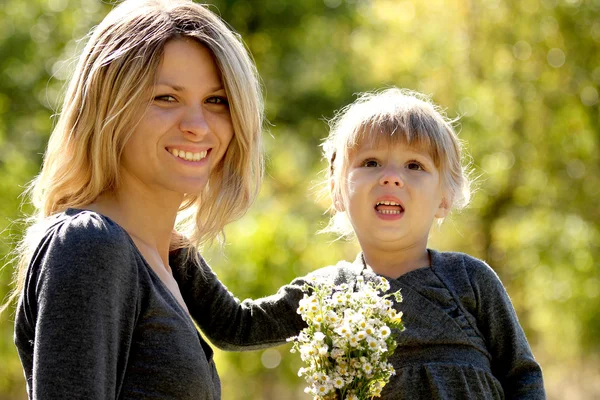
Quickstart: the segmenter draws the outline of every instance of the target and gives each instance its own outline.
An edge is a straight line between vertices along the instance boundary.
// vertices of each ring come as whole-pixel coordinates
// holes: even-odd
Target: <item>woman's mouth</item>
[[[181,150],[175,148],[171,148],[167,150],[176,157],[180,158],[187,161],[200,161],[205,158],[210,150],[208,150],[197,152],[193,152]]]

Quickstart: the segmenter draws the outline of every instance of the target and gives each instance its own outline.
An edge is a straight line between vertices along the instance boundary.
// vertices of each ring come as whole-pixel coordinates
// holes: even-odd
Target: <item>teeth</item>
[[[385,205],[400,206],[400,204],[392,201],[381,201],[376,204],[377,205]]]
[[[399,214],[402,212],[399,210],[379,210],[378,212],[382,214]]]
[[[197,152],[195,153],[190,152],[186,152],[182,150],[174,149],[170,149],[172,150],[168,150],[175,156],[181,158],[187,161],[199,161],[207,156],[208,151]]]

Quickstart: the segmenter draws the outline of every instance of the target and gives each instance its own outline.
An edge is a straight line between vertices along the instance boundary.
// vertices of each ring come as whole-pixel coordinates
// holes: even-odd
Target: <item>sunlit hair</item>
[[[462,146],[453,128],[454,121],[449,120],[424,94],[404,89],[391,88],[380,91],[360,94],[356,101],[338,111],[330,122],[330,134],[322,145],[324,156],[329,161],[328,183],[333,201],[338,201],[347,209],[348,201],[346,179],[348,169],[356,152],[362,145],[369,144],[377,146],[381,143],[388,145],[404,144],[429,154],[440,173],[444,198],[448,205],[455,209],[461,209],[468,204],[470,197],[470,181],[467,166],[463,165]],[[337,211],[331,206],[332,217],[329,224],[323,231],[336,233],[342,236],[351,236],[354,232],[345,212]]]
[[[21,258],[17,272],[15,294],[22,290],[24,275],[36,234],[45,218],[69,208],[83,207],[95,201],[99,195],[113,191],[120,186],[119,161],[125,144],[142,116],[139,110],[150,105],[153,87],[165,45],[170,40],[181,38],[195,40],[210,50],[219,69],[230,106],[234,135],[222,160],[214,169],[203,192],[187,194],[180,208],[179,229],[196,245],[211,241],[222,234],[224,226],[244,214],[258,193],[263,173],[263,152],[261,136],[264,108],[260,84],[254,63],[239,36],[205,6],[184,0],[126,0],[112,10],[98,26],[93,29],[69,83],[59,118],[49,140],[41,172],[30,184],[28,191],[36,211],[32,225],[17,251]],[[175,243],[175,247],[190,246],[186,243]]]

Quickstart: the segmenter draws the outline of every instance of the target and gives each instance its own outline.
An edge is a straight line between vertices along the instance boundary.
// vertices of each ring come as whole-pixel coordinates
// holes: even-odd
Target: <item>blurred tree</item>
[[[3,0],[0,10],[0,190],[3,194],[0,203],[0,229],[2,236],[0,243],[0,256],[7,264],[0,272],[0,298],[4,298],[8,291],[12,273],[9,253],[18,239],[22,228],[17,219],[22,218],[20,196],[26,184],[38,171],[45,145],[52,126],[52,114],[57,109],[61,90],[79,39],[86,34],[90,26],[101,19],[109,7],[96,0],[70,2],[66,0],[34,0],[27,2],[15,0]],[[26,398],[23,374],[12,339],[12,321],[13,313],[9,310],[0,317],[0,399],[15,399]],[[25,205],[24,211],[30,209]]]
[[[240,33],[252,51],[264,82],[270,126],[266,142],[269,160],[267,174],[260,198],[245,218],[227,227],[228,246],[222,251],[213,249],[205,253],[224,283],[240,298],[266,296],[297,276],[343,258],[354,259],[357,245],[314,234],[327,223],[328,200],[317,197],[323,164],[317,147],[328,132],[324,119],[355,98],[354,93],[396,84],[430,94],[452,117],[461,116],[460,135],[467,142],[479,188],[469,209],[447,221],[433,236],[432,247],[464,251],[487,260],[503,279],[544,370],[550,399],[588,399],[600,397],[596,381],[600,359],[600,281],[599,277],[600,209],[595,205],[600,194],[599,170],[600,0],[429,0],[265,0],[258,2],[239,0],[213,0],[210,6]],[[99,0],[5,0],[0,13],[0,127],[0,227],[3,231],[0,254],[7,254],[20,231],[19,194],[38,169],[64,82],[82,38],[110,7]],[[260,352],[216,353],[225,399],[305,399],[301,379],[295,375],[301,363],[285,346]],[[24,381],[12,339],[12,314],[0,316],[0,399],[24,398]],[[11,270],[5,267],[0,276],[0,295],[7,293]]]

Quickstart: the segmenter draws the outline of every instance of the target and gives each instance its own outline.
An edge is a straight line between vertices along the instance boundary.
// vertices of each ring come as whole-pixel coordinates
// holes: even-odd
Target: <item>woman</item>
[[[169,251],[216,239],[226,224],[243,215],[257,194],[262,173],[261,131],[263,104],[255,68],[239,38],[220,19],[204,7],[185,0],[127,0],[114,9],[92,33],[68,87],[60,118],[51,136],[40,175],[31,183],[30,192],[37,212],[20,248],[22,254],[14,297],[20,296],[15,323],[15,340],[25,372],[29,398],[126,399],[135,398],[220,399],[220,385],[209,346],[199,336],[169,266]],[[176,225],[192,240],[184,242],[172,234]]]

